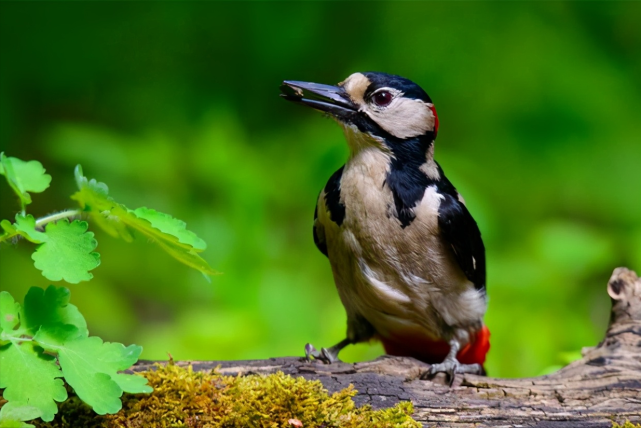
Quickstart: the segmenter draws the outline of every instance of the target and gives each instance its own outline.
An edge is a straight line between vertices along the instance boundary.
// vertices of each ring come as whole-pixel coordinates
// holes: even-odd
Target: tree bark
[[[384,356],[373,361],[353,364],[339,363],[328,365],[318,362],[307,362],[299,358],[274,358],[266,360],[240,361],[198,361],[177,363],[181,365],[193,364],[194,370],[210,370],[218,366],[221,373],[228,374],[271,373],[279,370],[291,375],[320,380],[331,393],[353,384],[358,391],[355,401],[358,405],[369,404],[375,408],[390,407],[402,400],[412,400],[415,410],[414,417],[426,427],[496,427],[500,426],[555,427],[611,427],[613,421],[622,423],[626,420],[636,423],[641,422],[641,279],[633,272],[625,268],[616,268],[606,288],[613,304],[610,323],[604,339],[597,347],[584,349],[582,358],[553,374],[534,378],[504,379],[470,375],[457,375],[452,386],[446,385],[444,376],[439,375],[431,381],[418,379],[429,366],[412,358]],[[150,367],[150,363],[140,362],[135,370],[143,370]]]

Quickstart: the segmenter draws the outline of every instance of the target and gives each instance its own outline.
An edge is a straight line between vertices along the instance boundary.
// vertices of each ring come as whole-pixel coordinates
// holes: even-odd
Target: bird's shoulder
[[[441,176],[437,188],[441,199],[438,208],[438,218],[439,232],[442,238],[452,250],[454,256],[465,275],[475,286],[479,290],[484,290],[486,286],[485,250],[479,227],[468,209],[461,196],[452,184],[441,171]]]
[[[393,195],[397,215],[403,229],[413,223],[417,217],[426,216],[436,216],[436,218],[420,218],[423,223],[428,223],[435,220],[438,225],[438,234],[446,246],[450,248],[459,266],[467,278],[474,284],[476,289],[483,290],[486,286],[485,250],[478,226],[455,187],[444,174],[443,170],[437,162],[432,160],[429,165],[423,164],[419,167],[410,168],[407,164],[398,166],[392,165],[387,181]]]
[[[341,199],[341,182],[344,170],[344,166],[342,166],[332,174],[319,197],[319,202],[322,197],[322,202],[328,212],[329,212],[331,220],[335,223],[340,226],[343,222],[345,218],[345,206]]]

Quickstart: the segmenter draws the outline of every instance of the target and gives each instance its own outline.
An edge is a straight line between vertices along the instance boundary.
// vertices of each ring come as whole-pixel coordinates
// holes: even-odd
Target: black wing
[[[318,201],[314,213],[313,235],[314,241],[317,248],[327,257],[328,257],[327,245],[325,239],[325,234],[323,225],[319,222],[317,217],[318,209]]]
[[[326,185],[322,194],[324,193],[325,205],[329,211],[331,220],[340,226],[344,220],[345,214],[345,207],[340,198],[340,184],[344,167],[341,167],[331,176]],[[314,214],[314,220],[313,233],[314,241],[318,249],[326,256],[328,256],[327,245],[325,239],[324,226],[318,220],[318,200]]]
[[[474,283],[476,289],[483,291],[486,287],[485,251],[479,228],[465,205],[456,196],[446,193],[439,207],[439,226],[442,236],[449,244],[461,269],[469,280]]]

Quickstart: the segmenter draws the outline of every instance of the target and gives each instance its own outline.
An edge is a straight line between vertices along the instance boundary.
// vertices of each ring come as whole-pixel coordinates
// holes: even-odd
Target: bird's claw
[[[319,360],[326,364],[336,363],[340,361],[337,356],[331,352],[328,348],[323,348],[319,351],[311,344],[309,343],[305,345],[305,358],[309,363],[313,360]]]
[[[320,357],[320,354],[316,349],[311,343],[307,343],[305,346],[305,360],[309,362]]]
[[[446,360],[438,364],[434,364],[425,372],[421,375],[421,379],[425,380],[429,380],[439,373],[445,373],[449,381],[449,385],[452,386],[456,374],[483,374],[483,367],[479,364],[461,364],[456,359]]]

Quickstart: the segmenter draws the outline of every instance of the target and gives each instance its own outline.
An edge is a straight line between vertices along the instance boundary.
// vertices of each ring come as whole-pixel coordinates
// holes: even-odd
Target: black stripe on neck
[[[396,216],[400,221],[403,228],[408,227],[415,218],[414,208],[423,197],[427,187],[438,182],[426,175],[420,168],[426,161],[426,154],[433,141],[433,132],[418,137],[402,140],[396,144],[389,144],[393,154],[391,159],[390,168],[386,181],[392,193],[396,210]]]

